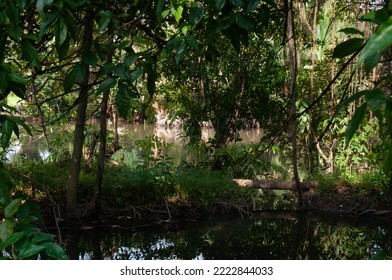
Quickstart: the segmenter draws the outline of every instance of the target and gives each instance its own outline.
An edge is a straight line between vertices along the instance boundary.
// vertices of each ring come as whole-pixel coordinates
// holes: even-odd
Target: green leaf
[[[126,81],[130,81],[131,79],[131,74],[129,69],[123,66],[126,66],[122,64],[115,66],[115,68],[114,73],[121,79]]]
[[[68,34],[68,30],[66,25],[64,21],[60,16],[56,23],[55,27],[55,31],[56,47],[59,48],[64,44],[67,38]]]
[[[357,108],[352,118],[349,122],[347,128],[345,132],[345,140],[347,146],[355,134],[360,125],[361,124],[365,114],[366,113],[367,105],[368,104],[364,103],[359,107]]]
[[[262,1],[260,0],[252,0],[250,1],[249,1],[246,12],[249,13],[256,9],[256,8],[259,4]]]
[[[1,251],[2,251],[7,247],[14,244],[20,240],[20,239],[24,237],[25,233],[23,232],[16,232],[11,235],[1,243],[0,250]]]
[[[4,150],[5,149],[9,146],[9,145],[13,130],[14,130],[15,123],[9,119],[7,117],[1,124],[1,134],[2,132],[1,139],[1,144]]]
[[[110,90],[111,88],[115,87],[117,83],[116,79],[109,77],[108,77],[101,83],[97,91],[97,94],[101,94],[102,92],[106,92]]]
[[[369,92],[369,90],[363,90],[365,91],[360,91],[341,102],[336,108],[336,112],[337,111],[341,110],[344,107],[350,103],[351,103],[357,100]]]
[[[346,34],[347,35],[359,35],[364,36],[364,33],[361,31],[357,29],[353,28],[345,28],[340,30],[337,32],[341,32]]]
[[[11,177],[0,165],[0,179],[1,177],[0,184],[0,208],[5,208],[5,206],[9,204],[10,200],[10,194],[9,190],[14,186],[14,183]]]
[[[165,0],[158,0],[156,12],[156,15],[158,23],[159,25],[162,22],[163,18],[162,13],[165,2]]]
[[[390,255],[384,251],[383,251],[381,252],[380,252],[376,254],[371,256],[371,260],[388,260],[390,259]]]
[[[168,10],[164,10],[161,14],[161,17],[164,19],[165,18],[169,15],[170,11],[170,9],[166,9]]]
[[[98,61],[98,57],[97,57],[96,53],[92,52],[91,50],[87,50],[82,53],[82,60],[85,64],[93,66],[96,66]]]
[[[131,53],[127,55],[124,59],[124,66],[128,68],[132,66],[139,58],[139,55],[135,53]]]
[[[8,81],[8,86],[6,90],[6,96],[11,91],[20,98],[23,99],[25,98],[26,85],[24,84],[12,81]]]
[[[392,170],[392,150],[390,149],[389,148],[386,152],[384,161],[383,159],[383,164],[382,168],[385,173],[386,174],[390,174],[390,173]],[[389,144],[391,144],[390,142]]]
[[[370,91],[365,95],[365,99],[370,109],[379,120],[382,121],[384,117],[386,108],[387,100],[386,96],[385,95],[381,90],[376,88]]]
[[[111,12],[106,10],[103,10],[99,12],[99,14],[100,18],[98,24],[98,31],[102,31],[107,28],[110,23],[112,18],[112,14]]]
[[[29,207],[24,202],[19,208],[16,214],[16,216],[21,223],[25,223],[24,222],[29,219],[30,211]]]
[[[229,0],[229,1],[233,6],[237,6],[240,7],[244,5],[243,1],[241,0]]]
[[[13,129],[13,131],[18,138],[19,138],[20,134],[19,133],[19,128],[16,124],[16,122]]]
[[[138,66],[135,68],[136,69],[132,71],[131,76],[131,81],[135,81],[140,78],[143,74],[143,68],[142,66]]]
[[[226,0],[216,0],[215,3],[215,9],[219,11],[221,11],[225,5],[226,4]]]
[[[72,71],[69,71],[64,80],[63,87],[65,92],[69,92],[73,87],[76,81],[76,77],[74,69],[70,70]]]
[[[4,214],[6,218],[12,218],[18,210],[20,205],[21,205],[22,199],[18,198],[11,201],[10,204],[7,205],[4,210]]]
[[[180,63],[183,59],[188,49],[188,46],[186,42],[182,42],[179,46],[176,51],[175,58],[176,64],[180,64]]]
[[[366,58],[365,59],[363,63],[364,63],[364,67],[365,69],[368,73],[371,72],[372,69],[377,66],[381,59],[381,54],[379,53],[377,53],[373,56],[369,56]],[[368,69],[370,70],[367,70]]]
[[[65,59],[66,58],[69,51],[70,45],[70,39],[69,35],[66,39],[65,43],[60,46],[56,46],[56,50],[58,55],[59,60],[61,61]]]
[[[86,70],[86,66],[82,64],[78,64],[73,67],[74,74],[75,72],[76,79],[77,81],[82,82],[86,80],[87,78]]]
[[[384,8],[376,11],[372,11],[366,14],[362,17],[361,18],[362,21],[369,21],[377,24],[380,25],[386,22],[389,18],[389,14],[387,10],[387,9]]]
[[[216,28],[215,32],[218,33],[219,33],[225,30],[231,26],[234,23],[235,19],[234,17],[230,17],[218,22],[218,23],[215,28]]]
[[[190,10],[190,24],[193,25],[197,25],[202,19],[204,17],[205,11],[203,4],[197,1],[197,2],[192,3]]]
[[[65,92],[69,92],[73,87],[76,82],[76,81],[83,82],[85,78],[86,80],[86,75],[85,66],[82,64],[77,64],[70,70],[64,80],[63,87]]]
[[[23,84],[23,85],[26,84],[26,80],[23,76],[19,74],[14,72],[10,72],[9,74],[8,72],[8,76],[10,80],[16,83]]]
[[[37,11],[41,14],[45,13],[44,12],[44,8],[49,5],[53,3],[53,0],[37,0],[36,7]]]
[[[370,58],[374,57],[374,56],[383,52],[392,45],[392,18],[390,18],[377,29],[374,33],[369,39],[361,53],[358,61],[355,67],[357,67]],[[365,64],[365,68],[368,73],[373,69],[374,65],[375,67],[374,62],[372,63]]]
[[[56,235],[40,232],[35,236],[34,236],[31,242],[35,244],[44,245],[42,244],[38,244],[41,243],[49,241],[53,241],[55,236]]]
[[[32,134],[30,126],[25,123],[24,120],[14,116],[7,116],[8,118],[9,119],[14,122],[18,125],[22,126],[31,137],[32,135]]]
[[[9,220],[7,219],[1,222],[0,223],[0,241],[5,242],[9,237],[13,235],[14,231],[14,226],[12,222]]]
[[[270,6],[276,9],[278,8],[276,0],[264,0],[264,2],[268,4]]]
[[[17,0],[16,2],[18,6],[20,9],[24,9],[27,3],[27,0]]]
[[[39,38],[43,38],[43,37],[46,33],[48,29],[54,25],[58,19],[59,14],[58,11],[51,11],[47,13],[45,13],[44,18],[41,23],[40,25],[40,29]]]
[[[122,118],[127,119],[131,101],[131,95],[129,91],[129,87],[124,83],[119,83],[118,87],[118,91],[115,100],[116,107],[119,113]]]
[[[359,50],[362,46],[364,42],[364,39],[360,38],[351,38],[344,42],[343,42],[336,46],[333,53],[333,57],[336,58],[342,58],[350,55],[354,53]]]
[[[48,243],[43,244],[44,248],[43,252],[50,258],[56,260],[63,260],[67,259],[67,256],[63,248],[62,248],[58,245],[52,242]]]
[[[244,29],[248,30],[253,28],[253,24],[246,18],[242,15],[240,14],[236,14],[235,17],[235,21],[238,26]]]
[[[32,246],[28,246],[24,249],[19,251],[18,258],[19,259],[26,259],[39,254],[39,253],[45,249],[45,247],[41,245],[30,245]]]
[[[31,42],[27,40],[23,40],[21,46],[22,54],[23,58],[33,65],[35,67],[40,67],[39,59],[37,49],[33,46]]]
[[[182,18],[183,8],[182,6],[178,6],[177,9],[174,7],[171,8],[171,11],[174,16],[177,23],[179,23],[180,19]]]

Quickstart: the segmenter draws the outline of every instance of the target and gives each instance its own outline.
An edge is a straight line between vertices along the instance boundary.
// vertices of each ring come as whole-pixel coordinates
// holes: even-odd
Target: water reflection
[[[302,216],[298,218],[276,218],[268,219],[260,217],[230,221],[210,221],[197,223],[175,224],[168,228],[153,228],[141,231],[132,229],[118,228],[94,230],[94,231],[75,232],[68,236],[66,251],[72,259],[119,259],[123,260],[156,259],[234,259],[366,259],[391,257],[390,250],[389,228],[387,224],[352,224],[323,221]]]
[[[174,163],[179,163],[185,160],[189,160],[189,153],[185,151],[184,146],[186,142],[184,138],[182,129],[178,128],[157,127],[153,125],[130,124],[124,123],[119,127],[120,139],[120,145],[126,150],[132,150],[135,146],[135,141],[142,140],[150,136],[156,136],[163,139],[167,143],[172,145],[168,154],[169,157],[172,158]],[[21,135],[20,140],[15,140],[11,145],[6,154],[7,162],[14,162],[21,158],[37,160],[48,160],[51,156],[43,133],[38,133],[32,137],[25,135]],[[52,128],[48,135],[48,139],[52,149],[58,152],[63,152],[72,150],[72,132],[73,127],[70,124],[57,129]],[[254,129],[240,132],[241,143],[244,144],[256,143],[262,136],[262,129]],[[204,128],[202,131],[202,140],[207,141],[214,136],[214,131],[210,128]]]

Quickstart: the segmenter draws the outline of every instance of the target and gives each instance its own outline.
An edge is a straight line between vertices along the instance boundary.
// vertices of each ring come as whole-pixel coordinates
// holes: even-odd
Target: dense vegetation
[[[319,209],[358,214],[367,211],[386,210],[392,199],[390,176],[392,165],[391,137],[390,50],[392,43],[392,7],[388,1],[371,1],[367,2],[320,0],[303,1],[283,0],[150,0],[146,1],[54,0],[1,0],[0,5],[0,250],[6,258],[64,258],[63,250],[53,243],[53,236],[42,232],[39,227],[43,214],[52,217],[57,227],[63,219],[85,218],[111,211],[131,211],[135,217],[143,217],[143,211],[156,213],[169,219],[175,216],[199,217],[217,210],[235,212],[242,216],[253,210],[263,208],[283,209],[315,207]],[[192,161],[176,164],[164,152],[171,146],[157,136],[135,142],[135,150],[121,149],[118,121],[181,127],[189,150],[195,154]],[[43,136],[51,155],[45,160],[21,160],[14,164],[7,163],[7,155],[15,138],[25,134]],[[240,188],[232,182],[233,178],[275,181],[295,181],[297,193],[260,191]],[[256,127],[263,128],[263,138],[251,145],[231,145],[240,141],[239,131]],[[54,137],[50,130],[70,123],[74,126],[70,135],[63,133]],[[300,183],[317,179],[317,188],[304,194]],[[214,136],[207,141],[202,141],[202,129],[205,125],[214,128]],[[114,124],[108,131],[108,121]]]

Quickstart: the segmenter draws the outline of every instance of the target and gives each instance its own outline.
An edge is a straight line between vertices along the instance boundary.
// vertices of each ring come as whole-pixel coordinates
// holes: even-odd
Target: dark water
[[[67,253],[71,259],[115,259],[122,260],[157,259],[161,260],[172,259],[183,259],[187,260],[196,259],[228,259],[232,260],[239,259],[291,259],[332,259],[336,260],[345,259],[380,259],[391,258],[391,234],[389,224],[381,221],[369,220],[334,221],[311,217],[307,217],[293,213],[286,213],[282,215],[259,215],[252,218],[220,221],[211,221],[188,223],[179,223],[145,229],[106,228],[69,233],[65,236]]]

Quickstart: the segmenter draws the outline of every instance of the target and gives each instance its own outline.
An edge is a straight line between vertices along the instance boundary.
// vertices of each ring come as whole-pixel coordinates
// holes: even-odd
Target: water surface
[[[335,221],[286,213],[281,218],[273,214],[270,219],[267,215],[257,215],[251,218],[227,220],[210,220],[202,222],[168,224],[164,226],[157,226],[142,230],[133,228],[108,228],[74,232],[66,234],[66,249],[71,259],[115,259],[119,260],[184,259],[188,260],[197,259],[204,259],[208,260],[217,259],[258,259],[263,260],[271,259],[284,260],[313,259],[317,260],[366,259],[380,259],[391,258],[391,234],[389,224],[380,221],[368,220]]]

